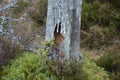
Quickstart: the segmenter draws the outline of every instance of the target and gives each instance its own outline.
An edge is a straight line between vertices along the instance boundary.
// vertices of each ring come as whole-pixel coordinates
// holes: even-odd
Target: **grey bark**
[[[46,41],[48,41],[52,39],[53,37],[54,29],[56,24],[60,22],[62,23],[62,26],[61,33],[65,38],[65,39],[62,46],[64,46],[60,49],[63,51],[64,51],[66,58],[79,57],[80,52],[79,48],[80,50],[80,33],[81,17],[81,10],[82,0],[48,0],[48,9],[47,16],[46,31],[46,38],[45,36]]]

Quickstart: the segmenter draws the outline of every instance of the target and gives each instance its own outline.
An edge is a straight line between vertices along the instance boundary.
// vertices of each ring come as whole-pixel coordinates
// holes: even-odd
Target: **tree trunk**
[[[55,25],[59,23],[60,21],[61,23],[61,33],[65,38],[62,45],[63,47],[61,49],[65,54],[66,58],[68,58],[79,57],[81,56],[77,56],[80,54],[80,33],[81,17],[81,10],[82,0],[48,0],[48,9],[47,16],[46,31],[46,38],[45,36],[46,41],[52,40],[51,39],[55,36],[53,35],[54,33]]]

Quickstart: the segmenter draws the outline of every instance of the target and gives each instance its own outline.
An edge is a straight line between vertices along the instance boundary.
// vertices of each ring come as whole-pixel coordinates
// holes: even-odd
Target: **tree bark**
[[[80,34],[81,18],[81,10],[82,0],[48,0],[48,9],[47,16],[46,31],[46,38],[45,36],[46,41],[52,40],[51,39],[55,36],[53,35],[54,33],[55,25],[60,22],[61,22],[62,27],[61,28],[61,33],[65,38],[63,42],[61,50],[65,53],[66,58],[67,58],[80,57],[79,55],[80,53]]]

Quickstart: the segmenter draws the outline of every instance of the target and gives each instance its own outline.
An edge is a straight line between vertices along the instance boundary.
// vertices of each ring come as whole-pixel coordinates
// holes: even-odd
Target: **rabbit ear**
[[[61,33],[61,22],[59,22],[59,28],[58,33]]]
[[[57,23],[54,30],[54,33],[57,33]]]

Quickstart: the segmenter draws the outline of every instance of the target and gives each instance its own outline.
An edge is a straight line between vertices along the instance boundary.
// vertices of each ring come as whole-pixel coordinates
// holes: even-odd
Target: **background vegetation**
[[[19,1],[16,5],[16,7],[10,10],[9,9],[5,11],[5,15],[15,18],[20,18],[24,13],[28,14],[23,21],[19,20],[18,22],[13,22],[9,21],[5,26],[5,29],[9,29],[8,25],[11,25],[15,32],[15,36],[17,36],[22,39],[18,42],[14,42],[11,38],[11,35],[5,35],[1,37],[0,38],[0,50],[0,80],[11,80],[15,79],[30,80],[46,80],[49,78],[52,80],[60,80],[64,77],[65,80],[110,80],[120,80],[120,58],[119,60],[120,54],[120,1],[118,0],[83,0],[82,10],[82,14],[81,35],[81,50],[83,54],[83,61],[82,65],[75,61],[74,62],[70,64],[57,62],[56,61],[51,63],[47,58],[41,59],[39,54],[31,53],[33,48],[37,49],[43,46],[44,42],[45,26],[47,14],[47,0],[19,0]],[[3,0],[3,2],[2,6],[6,4],[8,4],[7,0]],[[61,66],[63,67],[63,71],[61,74],[61,69],[57,70],[62,67]],[[4,12],[0,12],[0,16],[2,16]],[[50,62],[48,63],[50,64],[46,64],[46,61]],[[51,65],[55,67],[55,68],[51,67]],[[46,56],[47,52],[45,52]],[[29,47],[30,49],[27,48]],[[48,65],[47,67],[45,66]]]

